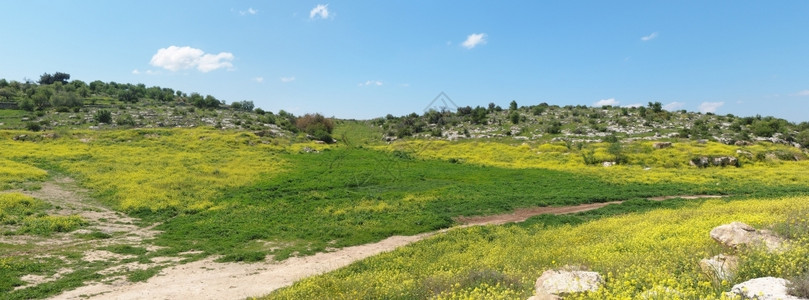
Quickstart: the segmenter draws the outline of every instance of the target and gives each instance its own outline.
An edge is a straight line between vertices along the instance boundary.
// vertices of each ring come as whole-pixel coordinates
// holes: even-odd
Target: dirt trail
[[[40,237],[23,235],[9,236],[0,236],[0,243],[17,244],[34,244],[38,246],[34,251],[28,250],[26,254],[47,253],[53,249],[89,243],[101,243],[97,240],[78,239],[74,235],[96,231],[115,236],[109,239],[105,239],[102,243],[108,244],[125,242],[135,244],[154,237],[161,232],[152,229],[159,224],[143,228],[135,225],[138,220],[112,210],[86,196],[88,191],[78,186],[72,178],[66,177],[59,177],[51,181],[43,182],[39,190],[31,191],[14,190],[5,192],[19,192],[49,203],[54,207],[47,214],[52,215],[79,215],[89,222],[89,226],[69,234],[58,234],[48,237]]]
[[[292,257],[282,262],[244,263],[217,263],[211,258],[163,269],[159,274],[144,282],[130,283],[123,281],[115,281],[109,284],[95,283],[58,295],[52,299],[240,299],[265,295],[279,288],[286,287],[301,279],[335,270],[362,259],[395,249],[452,229],[453,228],[411,236],[393,236],[379,242],[343,248],[333,252],[321,253],[305,257]],[[457,219],[462,225],[454,228],[480,225],[489,225],[523,221],[533,216],[544,214],[566,214],[593,210],[611,204],[618,204],[623,201],[587,204],[559,207],[544,207],[521,209],[509,214],[475,217],[462,217]],[[649,198],[658,201],[675,198],[691,199],[704,198],[715,198],[720,196],[678,196]]]

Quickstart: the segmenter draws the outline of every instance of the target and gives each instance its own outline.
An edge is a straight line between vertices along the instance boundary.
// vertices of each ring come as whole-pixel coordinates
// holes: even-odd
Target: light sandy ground
[[[265,295],[279,288],[286,287],[303,278],[328,272],[348,265],[356,261],[398,248],[446,231],[443,230],[411,236],[393,236],[379,242],[344,248],[331,252],[304,257],[292,257],[282,262],[246,263],[217,263],[211,258],[163,269],[159,274],[144,282],[134,283],[119,280],[108,283],[95,283],[58,295],[52,299],[239,299]],[[618,204],[622,201],[561,207],[543,207],[518,210],[511,214],[479,217],[464,217],[456,219],[462,223],[461,227],[521,222],[532,216],[543,214],[566,214],[592,210],[611,204]],[[658,201],[675,198],[693,199],[698,198],[713,198],[718,196],[673,196],[650,199]]]
[[[305,257],[292,257],[282,262],[266,263],[217,263],[211,258],[163,269],[161,273],[145,282],[118,286],[103,284],[94,284],[61,294],[53,299],[241,299],[253,296],[260,296],[282,287],[290,285],[297,280],[313,275],[327,272],[346,266],[355,261],[403,246],[433,235],[433,232],[412,236],[394,236],[376,243],[343,248],[334,252],[320,253]]]

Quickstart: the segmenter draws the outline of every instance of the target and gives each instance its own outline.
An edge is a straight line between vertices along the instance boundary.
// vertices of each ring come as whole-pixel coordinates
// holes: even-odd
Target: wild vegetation
[[[799,278],[806,272],[806,199],[809,189],[805,147],[809,141],[809,125],[768,117],[742,117],[665,111],[658,102],[635,108],[538,105],[466,107],[364,121],[334,119],[318,114],[295,115],[265,111],[246,100],[226,103],[214,97],[137,84],[71,81],[68,73],[43,74],[38,83],[0,80],[0,95],[10,109],[0,109],[0,230],[0,292],[12,299],[45,297],[91,282],[121,275],[128,282],[147,280],[171,263],[159,263],[169,256],[182,263],[213,255],[220,261],[278,260],[378,241],[394,235],[410,235],[452,227],[460,216],[492,215],[529,207],[570,205],[625,200],[622,204],[570,216],[538,216],[519,224],[458,229],[325,275],[308,279],[269,297],[288,298],[433,298],[523,298],[530,295],[535,277],[545,269],[570,265],[584,266],[607,274],[607,286],[595,294],[572,295],[587,298],[633,298],[643,293],[677,290],[686,298],[720,297],[723,290],[745,278],[766,274]],[[743,271],[732,281],[716,282],[700,273],[694,261],[720,252],[705,234],[713,226],[734,220],[786,230],[797,246],[777,256],[754,251],[742,253]],[[108,216],[92,218],[60,213],[76,203],[51,203],[31,195],[65,176],[76,180],[76,188],[87,189],[85,202],[99,202],[98,206],[71,209],[84,213],[111,207],[119,216],[138,217],[130,225],[161,232],[133,242],[123,233],[96,229]],[[649,197],[696,194],[729,195],[728,199],[647,201]],[[87,254],[101,251],[117,258],[100,261],[86,259]],[[57,247],[40,247],[53,237],[74,241]],[[28,285],[23,275],[43,276],[51,281]],[[113,267],[136,263],[142,268],[122,271]]]

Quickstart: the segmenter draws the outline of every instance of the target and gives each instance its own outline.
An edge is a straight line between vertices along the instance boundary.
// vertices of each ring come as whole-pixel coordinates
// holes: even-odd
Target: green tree
[[[1,96],[4,100],[9,101],[12,96],[14,96],[14,94],[11,90],[10,88],[4,87],[2,88],[0,88],[0,98]]]
[[[112,116],[110,111],[101,109],[103,110],[98,110],[94,116],[94,118],[97,122],[102,123],[110,124],[112,121]]]
[[[809,129],[804,129],[796,135],[795,139],[797,143],[799,143],[802,147],[807,148],[809,148]]]
[[[510,119],[513,124],[518,124],[520,120],[520,116],[518,112],[516,111],[512,111],[512,112],[509,116]]]
[[[24,98],[18,102],[18,108],[24,110],[29,111],[33,111],[36,107],[33,100],[29,98]]]
[[[661,102],[648,102],[648,107],[655,113],[659,113],[663,111],[662,104]]]
[[[118,99],[123,102],[129,102],[134,103],[138,101],[138,98],[136,94],[133,90],[129,89],[121,91],[118,95]]]
[[[98,93],[102,91],[106,85],[105,83],[99,80],[92,81],[89,85],[90,90],[94,93]]]
[[[514,100],[513,99],[510,103],[509,108],[509,110],[513,111],[518,109],[518,106],[516,101]]]
[[[52,106],[57,107],[81,107],[83,104],[82,100],[78,97],[76,93],[62,92],[58,92],[51,97],[51,102]]]
[[[70,79],[70,75],[66,73],[58,72],[56,72],[56,73],[52,75],[47,73],[44,73],[44,74],[40,76],[40,80],[37,82],[41,85],[48,85],[52,84],[56,82],[59,82],[63,84],[67,84],[69,79]]]
[[[47,89],[38,89],[33,95],[31,98],[33,102],[37,109],[43,109],[49,106],[50,104],[50,96]]]

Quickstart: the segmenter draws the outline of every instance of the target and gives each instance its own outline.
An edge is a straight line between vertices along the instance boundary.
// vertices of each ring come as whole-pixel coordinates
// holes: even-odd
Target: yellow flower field
[[[533,283],[542,271],[567,266],[584,267],[605,275],[605,285],[595,293],[572,295],[573,299],[634,299],[655,295],[661,299],[719,299],[733,284],[746,280],[751,276],[791,276],[804,271],[809,262],[809,242],[806,238],[793,241],[793,247],[780,254],[763,254],[759,251],[741,252],[741,264],[738,277],[730,281],[717,282],[701,271],[698,265],[699,260],[728,251],[711,239],[708,234],[713,227],[740,220],[761,229],[797,215],[802,216],[803,224],[808,225],[809,197],[790,197],[788,198],[726,201],[722,200],[693,201],[681,209],[662,209],[646,213],[632,214],[596,220],[575,226],[546,227],[542,225],[520,226],[480,226],[452,230],[446,234],[359,262],[335,272],[303,280],[290,287],[269,295],[267,299],[304,299],[328,295],[332,299],[403,299],[429,297],[445,299],[523,299],[533,294]],[[477,276],[481,270],[489,270],[485,277]]]
[[[7,158],[18,162],[0,159],[0,180],[18,173],[23,174],[31,179],[39,179],[46,176],[45,172],[35,167],[36,164],[44,164],[79,176],[83,185],[109,201],[116,208],[129,211],[147,209],[154,211],[166,209],[196,211],[209,208],[213,205],[212,200],[225,189],[247,185],[263,175],[274,174],[280,171],[282,163],[275,155],[285,147],[272,144],[251,133],[222,131],[211,129],[141,129],[137,130],[98,131],[79,131],[60,137],[33,142],[14,141],[9,138],[0,139],[0,148],[4,149]]]

